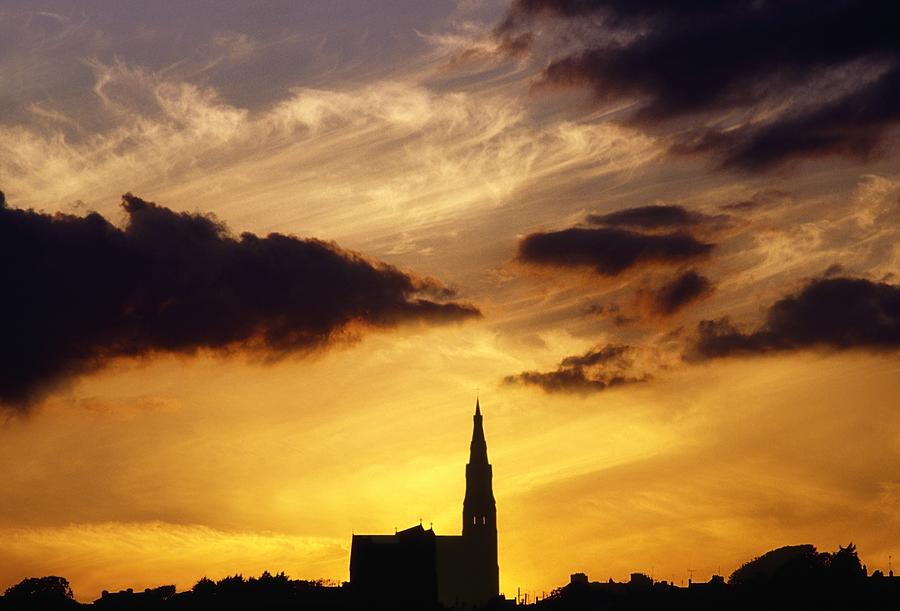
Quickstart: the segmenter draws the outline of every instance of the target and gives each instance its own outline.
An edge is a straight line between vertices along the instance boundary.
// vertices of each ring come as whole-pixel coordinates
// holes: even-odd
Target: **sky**
[[[601,581],[639,571],[671,581],[706,580],[780,545],[809,543],[828,551],[853,541],[871,571],[900,554],[900,12],[890,2],[729,0],[715,4],[609,0],[158,2],[0,1],[0,231],[0,325],[0,590],[32,575],[65,575],[82,602],[117,590],[283,570],[294,578],[348,580],[350,536],[430,523],[439,534],[458,534],[475,397],[482,405],[498,510],[500,579],[503,592],[549,592],[580,570]]]

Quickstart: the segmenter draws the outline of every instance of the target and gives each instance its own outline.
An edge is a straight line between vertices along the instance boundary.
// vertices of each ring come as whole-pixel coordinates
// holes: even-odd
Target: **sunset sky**
[[[347,581],[351,533],[388,533],[423,522],[440,534],[459,533],[473,406],[480,395],[497,504],[501,590],[548,592],[579,570],[600,581],[641,571],[666,580],[708,579],[780,545],[810,543],[829,551],[853,541],[871,572],[900,557],[900,14],[897,2],[836,0],[685,2],[610,0],[401,0],[225,1],[1,0],[0,5],[0,321],[0,591],[29,576],[65,575],[82,602],[109,590],[173,584],[188,590],[198,578],[283,571],[296,578]]]

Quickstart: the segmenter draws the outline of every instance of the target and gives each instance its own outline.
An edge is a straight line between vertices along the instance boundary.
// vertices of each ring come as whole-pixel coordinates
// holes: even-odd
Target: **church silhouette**
[[[374,605],[389,603],[393,606],[424,607],[438,602],[446,606],[477,606],[499,596],[496,506],[492,488],[492,467],[488,460],[480,403],[476,401],[469,462],[466,466],[466,490],[463,505],[462,535],[436,535],[432,529],[424,529],[421,524],[390,535],[353,535],[350,562],[350,586],[358,600]]]

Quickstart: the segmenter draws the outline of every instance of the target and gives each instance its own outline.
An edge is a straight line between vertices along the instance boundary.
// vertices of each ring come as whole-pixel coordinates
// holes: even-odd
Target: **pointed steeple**
[[[462,535],[467,555],[470,595],[471,600],[485,601],[495,597],[499,591],[499,574],[497,552],[497,522],[496,505],[492,489],[492,467],[488,461],[487,450],[479,398],[477,397],[470,451],[470,458],[466,468],[466,490],[463,505],[463,516]]]
[[[492,490],[492,469],[488,459],[486,441],[483,426],[483,417],[480,410],[480,400],[476,398],[476,408],[473,420],[473,429],[470,447],[470,457],[466,469],[466,492],[464,502],[464,534],[473,526],[487,526],[494,527],[495,505]]]
[[[487,450],[483,427],[483,418],[480,409],[480,402],[478,398],[476,400],[476,408],[474,416],[474,421],[473,432],[470,447],[470,464],[488,464]]]

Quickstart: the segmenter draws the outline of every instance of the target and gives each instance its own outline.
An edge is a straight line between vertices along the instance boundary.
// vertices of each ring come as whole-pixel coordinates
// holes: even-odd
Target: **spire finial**
[[[476,416],[481,415],[480,408],[480,399],[477,395],[476,400],[476,409],[475,414]]]

